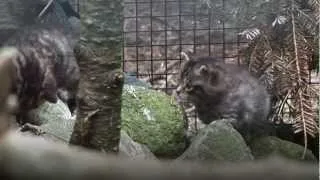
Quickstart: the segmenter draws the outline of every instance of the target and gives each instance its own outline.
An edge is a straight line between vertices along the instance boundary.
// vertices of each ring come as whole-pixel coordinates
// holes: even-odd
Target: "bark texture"
[[[91,0],[80,0],[81,32],[81,36],[78,48],[76,48],[76,52],[81,74],[81,84],[78,96],[79,100],[79,108],[73,134],[70,141],[71,144],[80,145],[88,148],[100,150],[107,152],[118,152],[118,147],[120,136],[120,125],[121,97],[123,82],[123,76],[121,72],[121,48],[122,38],[121,34],[122,26],[122,0],[105,1]]]

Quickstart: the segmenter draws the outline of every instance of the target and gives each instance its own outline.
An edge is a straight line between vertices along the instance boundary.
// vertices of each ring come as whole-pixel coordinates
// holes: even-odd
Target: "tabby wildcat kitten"
[[[183,97],[183,95],[194,104],[199,117],[203,123],[208,124],[215,120],[224,119],[230,120],[233,125],[247,140],[253,137],[268,134],[272,129],[271,122],[268,121],[268,117],[270,110],[270,98],[265,88],[254,77],[250,75],[248,71],[242,67],[232,64],[226,64],[223,60],[210,57],[197,57],[199,58],[189,60],[184,63],[179,74],[179,84],[176,91],[179,97]]]
[[[25,28],[19,31],[4,44],[5,47],[10,47],[14,53],[9,57],[14,64],[15,68],[15,74],[12,75],[14,79],[12,90],[12,92],[18,96],[19,106],[19,115],[23,116],[30,110],[38,107],[45,100],[52,103],[57,103],[58,97],[67,104],[71,112],[74,113],[77,105],[76,98],[80,76],[79,68],[73,52],[73,48],[69,44],[69,39],[62,32],[59,26],[48,26],[39,25]]]

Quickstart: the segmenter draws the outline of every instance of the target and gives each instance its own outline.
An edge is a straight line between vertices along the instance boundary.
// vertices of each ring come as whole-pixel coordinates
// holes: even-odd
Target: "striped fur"
[[[59,28],[39,26],[32,26],[24,29],[18,32],[5,43],[4,46],[17,48],[17,52],[15,56],[11,58],[16,68],[15,82],[11,90],[18,95],[20,113],[24,113],[39,106],[44,100],[52,103],[56,103],[58,97],[67,104],[72,112],[76,109],[76,97],[80,76],[79,68],[73,53],[73,48],[69,46],[69,41]]]

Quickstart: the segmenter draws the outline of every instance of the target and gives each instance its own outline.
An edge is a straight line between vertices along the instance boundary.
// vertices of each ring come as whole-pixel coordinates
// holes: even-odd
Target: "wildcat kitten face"
[[[260,134],[268,125],[268,117],[270,109],[270,100],[266,90],[254,77],[250,75],[248,71],[236,65],[223,63],[223,61],[212,57],[200,57],[188,61],[182,66],[179,77],[179,84],[177,90],[178,95],[186,98],[194,104],[200,120],[207,124],[215,120],[222,119],[227,119],[232,120],[234,126],[243,134]]]
[[[202,101],[202,98],[207,99],[206,95],[214,97],[219,98],[218,96],[222,93],[224,93],[224,89],[228,84],[219,82],[223,80],[220,73],[218,72],[219,64],[224,63],[223,60],[203,57],[201,57],[196,60],[191,60],[187,61],[182,65],[178,80],[179,84],[177,89],[177,93],[185,95],[188,99],[196,101],[198,100]]]
[[[69,108],[72,112],[76,107],[75,97],[77,93],[80,76],[79,68],[73,53],[73,48],[69,45],[69,41],[65,35],[61,32],[59,28],[42,26],[40,25],[25,28],[19,31],[4,44],[4,46],[16,48],[15,56],[9,57],[14,63],[16,72],[12,89],[13,93],[18,94],[19,105],[21,113],[24,113],[39,106],[42,102],[47,101],[53,103],[57,103],[58,97],[67,104],[73,105]],[[63,97],[62,95],[61,91],[65,92]]]

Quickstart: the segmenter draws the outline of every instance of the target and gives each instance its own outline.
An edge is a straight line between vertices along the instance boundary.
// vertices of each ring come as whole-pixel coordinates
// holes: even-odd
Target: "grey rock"
[[[262,159],[270,156],[273,155],[281,156],[287,158],[295,160],[301,160],[302,154],[303,156],[304,147],[300,145],[271,136],[267,136],[269,137],[258,138],[251,142],[249,146],[251,147],[252,152],[256,159]],[[314,156],[310,150],[307,150],[305,156],[303,160],[310,161],[316,161],[316,157]]]
[[[63,141],[68,142],[71,136],[71,135],[75,121],[75,117],[72,117],[70,112],[66,104],[65,104],[60,100],[55,104],[47,102],[46,102],[36,109],[33,110],[28,113],[28,119],[32,124],[36,124],[39,125],[39,129],[44,132],[46,133],[46,137],[50,137],[55,139],[59,139]]]
[[[232,125],[225,120],[218,120],[213,122],[206,127],[200,130],[197,135],[193,139],[189,147],[177,160],[191,160],[200,161],[204,160],[215,161],[228,161],[230,162],[248,160],[252,160],[254,159],[249,148],[240,134],[234,129]]]
[[[157,159],[149,149],[146,145],[143,145],[136,142],[132,140],[129,136],[125,131],[121,131],[121,136],[119,146],[119,155],[122,156],[127,157],[131,159]]]

